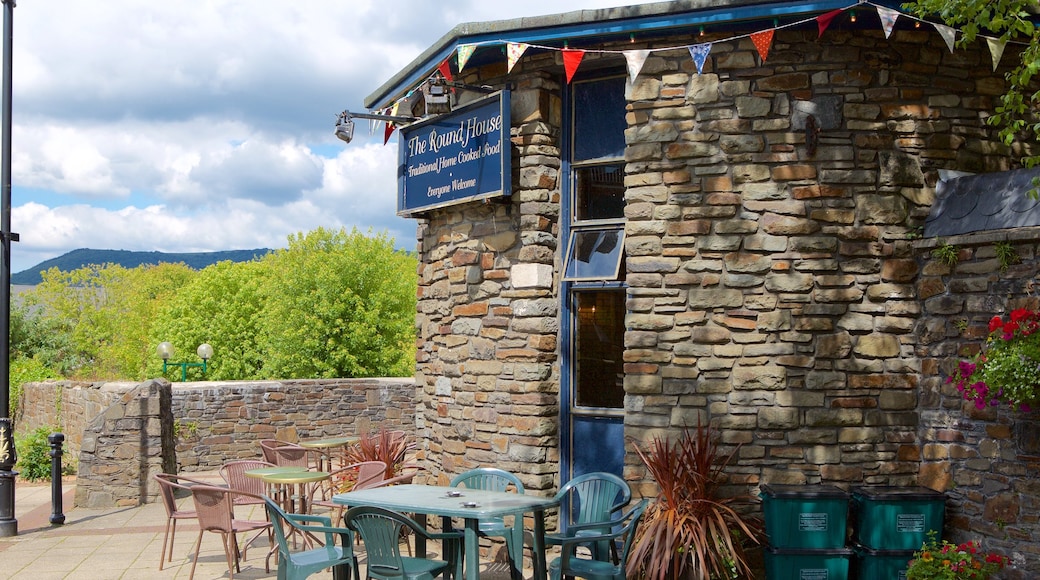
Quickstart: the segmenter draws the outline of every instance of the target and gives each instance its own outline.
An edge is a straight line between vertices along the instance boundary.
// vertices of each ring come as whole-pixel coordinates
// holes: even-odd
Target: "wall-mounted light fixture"
[[[169,358],[173,358],[175,351],[173,345],[169,342],[164,341],[159,344],[156,351],[158,355],[163,359],[163,370],[164,376],[167,371],[168,366],[181,366],[181,381],[186,382],[187,367],[201,367],[203,374],[207,372],[207,362],[213,355],[213,347],[206,343],[200,344],[195,353],[204,361],[200,363],[186,362],[169,362]]]
[[[418,119],[414,117],[408,116],[399,116],[364,113],[354,113],[344,110],[338,117],[335,129],[335,136],[347,143],[350,143],[353,137],[354,127],[353,118],[377,120],[386,122],[405,123],[410,123]]]

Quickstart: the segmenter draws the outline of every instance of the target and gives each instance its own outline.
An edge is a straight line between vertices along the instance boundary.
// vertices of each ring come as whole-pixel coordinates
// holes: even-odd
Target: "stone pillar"
[[[176,467],[174,451],[171,385],[164,379],[152,379],[126,392],[88,425],[84,433],[80,455],[75,504],[80,507],[96,508],[119,506],[133,506],[154,501],[159,493],[152,474],[175,471]]]

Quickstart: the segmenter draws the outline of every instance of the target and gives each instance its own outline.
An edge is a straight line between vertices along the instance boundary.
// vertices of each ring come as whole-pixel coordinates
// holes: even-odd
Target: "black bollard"
[[[62,500],[62,480],[61,482],[62,471],[61,458],[63,454],[62,445],[65,438],[63,434],[59,433],[53,433],[47,437],[51,448],[50,454],[52,465],[52,513],[50,517],[50,524],[59,525],[65,523],[65,515],[61,512],[63,511]]]

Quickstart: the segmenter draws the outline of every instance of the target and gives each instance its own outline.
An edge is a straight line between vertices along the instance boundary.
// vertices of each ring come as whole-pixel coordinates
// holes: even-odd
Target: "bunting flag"
[[[703,74],[703,67],[710,52],[712,47],[712,43],[703,43],[701,44],[693,45],[688,47],[692,58],[696,65],[698,74]]]
[[[507,44],[507,59],[508,63],[507,72],[511,72],[514,66],[530,45],[523,43],[511,43],[511,42]]]
[[[1006,40],[995,38],[991,38],[987,37],[986,39],[991,53],[993,69],[995,72],[998,67],[1007,43]]]
[[[936,23],[933,23],[933,25],[945,41],[951,53],[955,52],[954,51],[957,30],[951,27]]]
[[[565,48],[562,51],[563,61],[566,74],[566,81],[568,85],[570,83],[586,51],[582,50]]]
[[[843,9],[837,9],[821,15],[816,18],[818,26],[819,34],[821,37],[834,18],[843,12]],[[762,60],[766,60],[764,56]]]
[[[899,11],[887,8],[881,6],[877,6],[877,10],[884,30],[886,39],[890,38],[896,22],[900,14]]]
[[[623,53],[626,59],[629,75],[632,83],[634,83],[646,60],[651,51],[649,50],[642,49],[640,50],[630,50]]]
[[[751,34],[750,37],[761,57],[763,62],[766,60],[771,47],[775,31],[775,29],[770,29],[760,32]]]
[[[448,82],[453,82],[453,77],[451,72],[449,60],[450,60],[450,56],[447,58],[438,65],[438,70],[444,77]]]
[[[461,72],[472,55],[474,53],[476,46],[475,44],[459,44],[457,51],[458,70]]]

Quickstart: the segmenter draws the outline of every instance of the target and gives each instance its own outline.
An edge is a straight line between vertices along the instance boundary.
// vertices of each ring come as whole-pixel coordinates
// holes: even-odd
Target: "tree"
[[[973,43],[980,34],[999,37],[1002,42],[1026,44],[1019,54],[1018,64],[1006,75],[1008,85],[993,116],[988,119],[989,124],[1001,127],[1000,138],[1009,147],[1017,140],[1040,141],[1040,93],[1033,79],[1040,69],[1040,30],[1033,21],[1037,16],[1037,0],[916,0],[903,6],[914,14],[923,17],[937,15],[948,25],[960,29],[962,33],[957,44],[963,46]],[[1021,152],[1023,164],[1027,167],[1040,166],[1040,154],[1030,148]]]
[[[267,353],[266,373],[274,378],[311,377],[317,378],[393,376],[411,375],[414,362],[414,322],[417,286],[417,262],[415,257],[394,249],[393,240],[386,235],[365,236],[356,229],[333,231],[319,228],[309,233],[290,236],[287,248],[268,255],[262,260],[270,266],[262,335],[267,341],[262,350]]]

